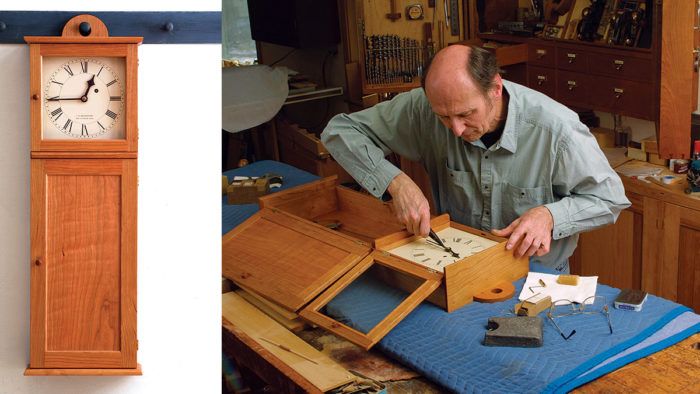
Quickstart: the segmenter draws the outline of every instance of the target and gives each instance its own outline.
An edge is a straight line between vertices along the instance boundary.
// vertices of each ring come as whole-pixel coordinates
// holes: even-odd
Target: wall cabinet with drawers
[[[514,43],[526,43],[528,47],[527,64],[527,85],[571,107],[596,110],[654,121],[656,125],[656,135],[659,142],[659,155],[665,158],[690,158],[690,144],[691,114],[698,107],[698,68],[700,61],[700,21],[698,17],[698,3],[693,1],[654,0],[652,4],[651,28],[652,32],[651,46],[647,48],[617,46],[567,39],[541,39],[489,34],[480,35],[481,39]]]
[[[656,120],[655,107],[656,88],[653,76],[658,74],[655,69],[652,54],[649,50],[630,48],[612,48],[574,43],[533,40],[529,43],[528,58],[528,85],[569,106],[594,109],[648,120]]]

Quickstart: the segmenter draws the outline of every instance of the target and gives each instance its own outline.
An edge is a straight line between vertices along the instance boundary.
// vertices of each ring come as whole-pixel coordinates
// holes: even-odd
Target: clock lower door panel
[[[137,159],[74,159],[31,159],[31,335],[30,368],[136,368],[136,237]]]

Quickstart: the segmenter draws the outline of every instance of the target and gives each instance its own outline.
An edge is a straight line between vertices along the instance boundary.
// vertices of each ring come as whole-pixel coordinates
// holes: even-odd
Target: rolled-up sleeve
[[[331,119],[321,135],[321,140],[333,157],[359,184],[376,197],[381,197],[390,183],[401,171],[384,157],[392,152],[414,161],[421,159],[421,113],[426,110],[422,91],[416,90],[398,95],[390,101],[381,103],[362,111],[350,114],[340,114]]]
[[[552,186],[556,195],[562,198],[558,201],[545,205],[551,212],[554,220],[553,239],[559,239],[614,223],[622,210],[631,205],[625,194],[624,187],[617,173],[613,170],[591,134],[586,130],[578,130],[561,140],[553,170],[553,179]]]

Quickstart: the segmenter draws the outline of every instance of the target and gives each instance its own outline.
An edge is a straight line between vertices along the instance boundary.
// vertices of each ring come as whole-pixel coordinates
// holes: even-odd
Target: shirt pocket
[[[475,176],[472,172],[463,170],[456,170],[450,167],[449,163],[445,161],[446,174],[445,189],[445,205],[446,209],[450,214],[452,220],[474,227],[478,225],[478,218],[481,212],[476,212],[475,208],[481,206],[482,202],[481,196],[477,191],[477,185]]]
[[[505,225],[509,224],[530,209],[547,203],[547,186],[540,186],[529,188],[524,188],[512,185],[506,182],[503,185],[502,210],[502,218]]]

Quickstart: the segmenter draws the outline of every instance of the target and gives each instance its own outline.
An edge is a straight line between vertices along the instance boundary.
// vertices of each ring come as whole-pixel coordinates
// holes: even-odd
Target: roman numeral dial
[[[42,58],[43,107],[42,134],[44,139],[125,139],[125,59],[117,57],[59,57],[47,56]]]

